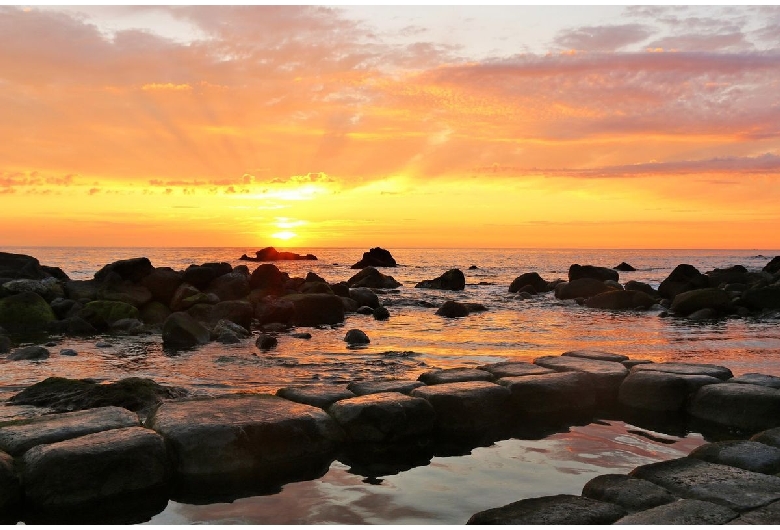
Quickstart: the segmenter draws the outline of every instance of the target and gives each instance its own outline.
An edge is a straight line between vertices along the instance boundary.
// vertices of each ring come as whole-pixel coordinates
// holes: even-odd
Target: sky
[[[46,7],[0,6],[0,246],[200,246],[275,247],[718,248],[777,249],[780,239],[780,7],[664,6],[327,7],[316,6],[126,6]]]

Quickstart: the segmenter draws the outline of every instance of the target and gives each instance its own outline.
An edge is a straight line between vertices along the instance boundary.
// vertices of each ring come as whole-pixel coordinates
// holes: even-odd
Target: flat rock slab
[[[176,473],[182,476],[207,479],[235,475],[241,476],[251,474],[257,476],[271,475],[308,460],[317,460],[329,455],[343,437],[343,433],[334,420],[322,410],[308,405],[295,403],[279,397],[267,395],[231,396],[210,399],[164,403],[148,421],[148,425],[163,436],[174,455]]]
[[[568,356],[594,360],[616,362],[621,362],[629,360],[629,356],[596,350],[575,350],[571,351],[563,352],[562,356]]]
[[[610,524],[624,516],[626,512],[620,507],[616,505],[600,501],[572,495],[558,495],[521,500],[498,508],[491,509],[476,513],[468,520],[467,524],[504,524],[527,525],[559,525]]]
[[[747,384],[733,384],[728,382],[715,385],[704,386],[698,390],[692,399],[688,408],[690,415],[699,420],[722,427],[755,432],[780,426],[780,391],[769,387]]]
[[[620,363],[608,361],[595,360],[569,356],[548,356],[535,359],[534,364],[561,372],[568,372],[573,371],[586,373],[592,376],[594,386],[597,390],[597,401],[601,403],[608,403],[617,399],[618,389],[622,381],[629,373],[628,369]]]
[[[138,416],[126,409],[117,407],[103,407],[81,411],[43,416],[9,425],[0,428],[0,448],[12,455],[18,456],[37,445],[54,443],[98,432],[140,425]]]
[[[742,514],[737,518],[726,524],[735,525],[777,525],[780,520],[780,500],[764,507]]]
[[[582,496],[618,505],[630,512],[645,510],[675,501],[677,498],[664,488],[648,481],[626,475],[616,474],[609,474],[596,477],[584,485]]]
[[[715,525],[724,524],[736,518],[740,514],[726,507],[700,500],[683,499],[674,502],[632,514],[622,518],[614,523],[618,525]]]
[[[276,395],[294,402],[313,406],[325,409],[337,401],[350,398],[356,395],[345,387],[347,386],[335,385],[321,384],[319,385],[293,386],[279,389],[276,393]]]
[[[706,462],[693,458],[686,457],[638,467],[631,472],[631,476],[652,482],[681,497],[709,501],[742,512],[760,507],[780,499],[780,477],[770,476],[723,465]]]
[[[145,491],[164,485],[167,477],[168,459],[163,439],[153,431],[140,427],[129,427],[91,434],[52,444],[35,446],[24,454],[22,475],[27,503],[45,509],[72,508]]]
[[[510,391],[506,388],[493,383],[480,381],[460,382],[421,387],[412,391],[411,396],[426,399],[435,409],[438,427],[447,431],[476,431],[506,422],[510,395]]]
[[[410,394],[416,388],[424,386],[423,382],[408,380],[388,380],[384,381],[351,382],[346,388],[358,396],[385,392],[399,392],[403,394]]]
[[[351,440],[358,442],[387,443],[427,436],[433,431],[436,415],[431,404],[423,398],[409,396],[396,392],[387,392],[361,396],[343,400],[332,405],[327,411],[337,421]]]
[[[453,369],[435,370],[424,373],[419,376],[419,380],[427,385],[443,384],[450,383],[472,381],[492,381],[494,377],[490,372],[478,369],[464,368],[451,368]]]
[[[767,474],[775,474],[780,473],[780,448],[774,447],[756,441],[734,440],[705,444],[692,451],[688,456],[713,463],[731,466],[750,471]]]
[[[751,384],[773,388],[780,389],[780,377],[755,373],[748,373],[741,376],[735,377],[727,381],[730,383]]]
[[[480,369],[491,373],[496,379],[507,377],[516,377],[530,375],[539,375],[549,373],[554,373],[554,370],[536,365],[531,363],[523,362],[502,362],[481,366]]]
[[[595,391],[590,375],[579,372],[555,372],[546,374],[502,378],[497,382],[511,391],[511,401],[513,409],[525,415],[535,416],[578,411],[592,411],[596,404]]]
[[[667,362],[658,363],[640,364],[633,367],[631,371],[640,371],[647,370],[671,373],[682,375],[707,375],[723,380],[729,379],[733,376],[732,372],[727,368],[719,365],[690,363]]]
[[[720,379],[705,375],[681,375],[672,373],[646,370],[647,371],[632,371],[621,384],[618,395],[618,399],[621,404],[635,409],[657,412],[680,412],[685,408],[690,396],[703,386],[710,384],[722,383]]]

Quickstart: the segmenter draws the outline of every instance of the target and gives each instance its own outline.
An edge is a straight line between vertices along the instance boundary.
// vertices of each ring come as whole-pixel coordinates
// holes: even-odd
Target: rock
[[[773,376],[756,373],[746,373],[741,376],[735,377],[728,380],[729,383],[751,384],[756,385],[770,387],[768,388],[780,389],[780,377]]]
[[[250,291],[249,278],[241,273],[232,272],[215,278],[208,286],[205,292],[217,295],[220,301],[227,301],[238,300],[246,297]]]
[[[74,300],[61,298],[57,298],[50,303],[50,305],[57,318],[62,319],[66,318],[73,309],[79,304]]]
[[[596,350],[573,350],[562,353],[561,356],[567,356],[600,361],[621,362],[629,360],[628,356]]]
[[[360,307],[358,303],[354,300],[350,298],[340,296],[344,309],[345,313],[356,313],[366,315],[373,314],[373,309],[367,306]]]
[[[464,432],[478,432],[488,428],[504,424],[506,421],[510,392],[507,388],[491,383],[483,381],[469,381],[419,387],[411,392],[411,397],[421,397],[430,402],[436,413],[438,428],[443,431],[455,433]]]
[[[226,320],[234,323],[240,326],[246,330],[250,330],[252,319],[254,315],[254,311],[250,303],[242,300],[232,300],[230,301],[225,301],[215,304],[210,312],[209,324],[217,323],[221,320]]]
[[[374,381],[352,382],[347,385],[347,389],[359,396],[363,395],[380,393],[385,392],[398,392],[404,394],[410,394],[415,389],[425,385],[419,381],[397,380],[387,380],[383,381],[379,381]]]
[[[727,524],[732,525],[776,525],[778,520],[780,520],[780,501],[778,501],[761,508],[742,514],[738,517]]]
[[[228,332],[234,334],[240,338],[247,338],[251,336],[249,330],[238,324],[229,320],[220,319],[214,327],[213,332],[214,335],[218,336]]]
[[[695,418],[717,426],[754,432],[780,426],[780,391],[767,387],[745,384],[726,383],[704,386],[695,394],[688,408],[690,414]]]
[[[617,400],[619,387],[623,380],[628,374],[628,370],[621,363],[589,359],[570,356],[546,356],[534,359],[534,364],[561,372],[568,372],[573,371],[586,373],[591,376],[596,392],[597,403],[608,406]]]
[[[458,269],[452,269],[447,271],[440,276],[432,280],[425,280],[416,284],[415,287],[418,288],[437,289],[442,290],[465,290],[465,275]]]
[[[182,479],[192,481],[236,477],[244,477],[259,480],[277,479],[330,461],[333,452],[344,435],[334,420],[320,409],[268,395],[248,395],[219,397],[205,400],[171,402],[163,404],[148,422],[149,426],[162,435],[171,451],[175,473]]]
[[[604,502],[572,495],[557,495],[551,496],[525,499],[497,508],[487,510],[473,514],[466,524],[473,525],[501,524],[510,525],[579,525],[590,524],[603,525],[610,524],[624,516],[626,512],[619,506]]]
[[[523,362],[503,362],[479,366],[480,369],[491,373],[497,379],[508,377],[517,377],[531,375],[539,375],[549,373],[554,373],[554,371],[531,363]]]
[[[673,300],[678,294],[697,289],[701,289],[709,287],[709,278],[693,266],[686,264],[682,264],[677,266],[667,278],[662,281],[659,287],[658,292],[661,297]]]
[[[614,267],[614,271],[615,270],[622,272],[632,272],[638,270],[626,262],[621,262],[620,264]]]
[[[717,525],[724,524],[737,517],[738,513],[728,508],[709,502],[698,500],[682,499],[674,502],[625,516],[613,524],[620,525]]]
[[[281,323],[286,324],[292,321],[295,311],[294,305],[292,301],[283,299],[274,299],[269,297],[258,303],[255,312],[255,316],[261,324],[270,323]]]
[[[62,356],[78,356],[78,352],[73,349],[68,348],[60,350],[60,354]]]
[[[344,281],[335,284],[331,284],[330,286],[333,293],[341,297],[349,297],[349,285]]]
[[[623,310],[648,309],[656,303],[656,299],[646,293],[640,291],[612,290],[595,295],[586,299],[585,304],[587,307],[599,309],[612,310]]]
[[[754,472],[774,475],[780,472],[780,449],[757,441],[733,440],[705,444],[695,449],[688,456],[692,458],[696,458],[708,462],[730,466]]]
[[[42,279],[52,276],[42,268],[38,260],[31,256],[4,252],[0,252],[0,278],[19,279],[19,278],[38,279]]]
[[[12,347],[12,343],[10,339],[6,336],[4,335],[0,335],[0,354],[10,353]]]
[[[281,272],[274,264],[261,264],[253,271],[249,281],[251,290],[260,289],[266,294],[271,294],[277,296],[285,294],[284,286],[289,277],[286,273]]]
[[[140,320],[146,324],[153,326],[162,325],[166,319],[170,316],[171,312],[167,306],[160,302],[156,301],[152,301],[144,306],[140,311]]]
[[[12,361],[27,360],[44,360],[49,358],[50,354],[49,350],[44,347],[38,346],[28,346],[26,347],[18,348],[14,350],[8,355],[7,359]]]
[[[465,304],[450,300],[446,302],[436,311],[436,315],[448,318],[458,318],[468,316],[470,312]]]
[[[744,284],[751,283],[751,275],[745,267],[741,265],[736,265],[722,269],[717,268],[711,271],[707,271],[705,274],[709,279],[709,285],[712,287],[717,287],[723,284]]]
[[[215,334],[216,336],[215,340],[221,344],[237,344],[241,343],[241,338],[237,334],[230,330],[222,330],[219,334]]]
[[[210,334],[208,330],[188,314],[181,312],[172,313],[164,322],[162,332],[163,347],[176,349],[183,348],[189,348],[208,343],[210,339]]]
[[[469,313],[482,312],[488,311],[488,308],[482,304],[480,303],[466,302],[462,304],[468,309]]]
[[[150,302],[152,298],[151,292],[145,287],[128,282],[122,283],[111,283],[107,284],[102,288],[98,290],[97,296],[99,300],[117,301],[125,303],[139,308]]]
[[[753,310],[776,309],[780,309],[780,286],[776,285],[751,288],[742,293],[740,300],[743,305]]]
[[[699,289],[689,290],[679,294],[674,298],[671,306],[671,310],[678,314],[686,316],[702,309],[711,309],[715,311],[725,312],[729,309],[731,302],[731,298],[726,291],[715,288]]]
[[[777,274],[780,270],[780,256],[776,256],[766,265],[762,269],[762,271],[767,272],[771,274]]]
[[[396,261],[392,256],[390,252],[380,247],[375,247],[364,253],[362,259],[350,267],[353,269],[362,269],[369,266],[376,267],[396,267],[397,265]]]
[[[331,288],[327,283],[317,282],[305,282],[299,287],[298,291],[302,293],[317,293],[334,294]]]
[[[418,377],[418,380],[428,385],[451,383],[469,381],[493,381],[493,375],[489,372],[480,369],[462,368],[443,369],[438,369],[425,372]]]
[[[293,304],[293,312],[292,323],[296,326],[308,326],[331,325],[340,323],[344,321],[344,307],[339,297],[334,295],[322,294],[297,294],[285,296],[283,300],[290,300]]]
[[[56,320],[56,316],[44,298],[34,292],[24,292],[0,299],[0,325],[12,333],[27,333],[44,331],[48,324]]]
[[[380,272],[372,266],[368,266],[350,278],[347,282],[349,287],[357,288],[361,287],[385,289],[392,289],[401,286],[401,283],[396,281],[392,276],[386,275]]]
[[[246,254],[242,255],[239,259],[249,261],[276,261],[299,260],[317,260],[317,257],[311,254],[303,255],[291,252],[284,252],[286,251],[279,252],[273,247],[267,247],[260,250],[256,251],[256,257],[254,258],[247,257]]]
[[[109,278],[112,273],[117,274],[122,280],[126,280],[134,283],[138,283],[144,278],[153,272],[154,268],[148,258],[142,257],[122,260],[117,261],[106,265],[99,270],[94,276],[95,281],[102,282]]]
[[[381,306],[374,309],[372,313],[375,320],[383,321],[384,320],[388,320],[390,317],[390,312],[385,306]]]
[[[307,340],[312,338],[312,334],[307,332],[303,332],[301,333],[292,333],[290,336],[293,338],[303,339]]]
[[[568,276],[569,282],[583,278],[591,278],[603,282],[609,280],[617,282],[619,279],[619,275],[616,270],[597,266],[573,264],[569,267]]]
[[[277,338],[266,334],[260,334],[255,341],[255,345],[261,350],[266,351],[275,348],[278,344]]]
[[[737,511],[744,511],[757,508],[780,499],[780,477],[770,476],[743,470],[733,467],[710,463],[694,458],[685,457],[638,467],[631,472],[631,476],[644,479],[659,485],[672,493],[681,497],[713,502]]]
[[[136,307],[126,303],[117,301],[98,300],[86,304],[83,309],[79,311],[78,316],[97,329],[107,329],[115,322],[122,319],[138,319],[140,315],[139,311]]]
[[[220,271],[218,268],[206,266],[191,265],[182,272],[182,282],[191,285],[198,289],[204,289],[214,280],[218,277]]]
[[[633,371],[622,383],[619,390],[619,401],[622,405],[635,409],[658,412],[680,412],[684,410],[690,395],[696,391],[699,387],[692,388],[690,383],[685,379],[692,377],[703,377],[708,380],[701,382],[707,384],[720,383],[719,379],[703,376],[682,376],[670,373],[654,371]]]
[[[166,306],[170,305],[174,294],[178,288],[183,282],[183,274],[168,267],[156,268],[148,275],[141,280],[141,285],[151,293],[153,300]]]
[[[364,344],[370,343],[370,339],[362,330],[356,329],[351,329],[345,334],[344,341],[351,345]]]
[[[565,299],[588,298],[604,292],[616,290],[615,288],[607,285],[603,282],[592,278],[581,278],[571,281],[557,284],[555,288],[555,296],[559,299]]]
[[[711,320],[717,318],[719,313],[712,309],[708,308],[704,308],[696,311],[687,315],[688,320],[694,321],[698,321]]]
[[[97,298],[99,283],[93,280],[72,280],[65,283],[65,291],[68,298],[79,301],[91,301]]]
[[[261,326],[262,331],[269,333],[281,333],[285,332],[289,329],[288,325],[280,323],[268,323]]]
[[[536,375],[526,375],[499,379],[498,383],[510,391],[513,410],[525,417],[541,418],[547,420],[557,421],[561,419],[568,419],[572,414],[578,416],[592,413],[596,403],[596,393],[591,375],[581,372],[569,372],[567,373],[552,373]]]
[[[653,371],[671,373],[679,375],[707,375],[725,381],[733,376],[732,372],[727,368],[722,366],[709,364],[695,363],[667,362],[661,362],[659,363],[647,363],[638,365],[632,368],[632,371]]]
[[[657,290],[647,283],[631,280],[624,285],[624,289],[627,291],[636,291],[643,292],[656,299],[660,298]]]
[[[39,445],[27,451],[23,458],[22,479],[25,485],[26,502],[40,510],[56,510],[74,508],[162,488],[167,483],[168,459],[163,439],[152,431],[138,426],[105,431],[47,445]]]
[[[144,323],[137,319],[121,319],[116,321],[112,324],[110,329],[114,333],[129,335],[137,335],[144,331]]]
[[[158,405],[165,399],[184,397],[187,393],[183,388],[162,386],[149,379],[137,378],[128,378],[109,384],[99,384],[86,380],[69,379],[57,377],[50,377],[25,389],[9,399],[9,403],[17,405],[31,405],[39,407],[47,407],[57,412],[65,412],[111,406],[119,407],[144,414]]]
[[[764,444],[769,445],[780,448],[780,428],[773,428],[758,433],[751,437],[750,440],[759,442]]]
[[[123,408],[115,407],[101,407],[88,410],[58,414],[46,415],[0,427],[0,449],[14,456],[19,456],[37,445],[55,443],[85,435],[112,429],[139,426],[139,420],[136,414]]]
[[[537,292],[544,292],[549,290],[548,282],[543,279],[539,274],[535,272],[525,273],[514,279],[509,287],[509,293],[515,293],[521,291],[525,286],[530,286]]]
[[[318,384],[316,385],[294,386],[281,388],[276,393],[277,396],[287,399],[291,401],[325,409],[337,401],[355,397],[355,394],[343,386],[330,384]]]
[[[361,306],[367,306],[373,309],[378,308],[380,304],[378,296],[369,288],[361,287],[363,288],[357,288],[349,289],[349,298],[357,302]]]
[[[328,412],[345,431],[349,439],[356,442],[393,443],[428,436],[432,432],[436,417],[434,410],[429,402],[419,397],[412,397],[396,392],[387,392],[360,396],[338,401],[329,407]]]
[[[0,295],[5,296],[5,295],[16,294],[24,292],[34,292],[50,302],[59,297],[64,297],[64,289],[59,281],[54,278],[45,278],[41,280],[23,279],[12,280],[1,284]]]
[[[17,522],[18,518],[16,513],[20,508],[22,497],[22,493],[19,481],[14,470],[14,464],[13,459],[10,455],[0,452],[0,524],[11,524]]]
[[[586,483],[582,491],[582,496],[618,505],[630,512],[639,511],[674,502],[676,497],[663,488],[648,481],[620,474],[609,474],[598,476]]]

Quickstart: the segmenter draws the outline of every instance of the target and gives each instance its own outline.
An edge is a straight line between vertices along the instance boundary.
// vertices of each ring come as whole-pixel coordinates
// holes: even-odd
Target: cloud
[[[644,41],[654,33],[653,29],[648,26],[637,24],[626,24],[624,25],[596,26],[582,27],[563,31],[556,37],[555,44],[566,49],[594,51],[614,51],[629,45]]]

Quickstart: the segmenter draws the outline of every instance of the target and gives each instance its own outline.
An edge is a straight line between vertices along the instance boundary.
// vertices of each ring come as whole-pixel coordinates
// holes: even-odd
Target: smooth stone
[[[293,338],[303,339],[307,340],[312,338],[312,334],[308,332],[302,332],[300,333],[292,333],[290,336]]]
[[[618,520],[613,524],[620,525],[717,525],[724,524],[736,518],[739,514],[729,508],[701,500],[682,499],[674,502],[629,515]]]
[[[614,504],[572,495],[557,495],[551,496],[525,499],[497,508],[487,510],[473,514],[466,524],[482,524],[543,525],[578,525],[591,524],[602,525],[611,524],[626,514],[625,510]]]
[[[517,376],[499,379],[498,383],[510,390],[513,409],[527,416],[550,416],[564,414],[571,412],[591,412],[596,404],[595,391],[592,378],[589,374],[581,372],[559,372],[546,374]]]
[[[436,315],[448,318],[459,318],[467,316],[471,313],[465,304],[455,301],[450,300],[443,303],[436,312]]]
[[[614,287],[608,285],[601,281],[591,278],[580,278],[567,282],[563,282],[556,285],[555,290],[555,297],[559,299],[568,299],[589,298],[597,295],[601,293],[616,290]]]
[[[355,301],[361,306],[366,306],[371,308],[372,310],[380,306],[379,298],[370,288],[364,287],[354,288],[349,289],[349,297]]]
[[[390,443],[428,436],[432,431],[435,424],[436,415],[430,403],[422,398],[412,397],[396,392],[386,392],[360,396],[338,401],[328,408],[328,412],[345,431],[349,439],[357,442]]]
[[[777,501],[761,508],[742,514],[728,523],[730,525],[777,525],[780,520],[780,501]]]
[[[530,375],[539,375],[549,373],[554,373],[554,370],[542,367],[531,363],[523,362],[503,362],[479,366],[480,369],[490,372],[497,379],[508,377],[516,377]]]
[[[581,278],[590,278],[602,281],[619,281],[619,274],[616,270],[605,267],[589,265],[572,264],[568,271],[568,278],[570,282]]]
[[[632,368],[632,371],[642,371],[646,370],[671,373],[682,375],[706,375],[723,380],[727,380],[733,376],[732,372],[728,368],[718,365],[695,363],[669,362],[661,362],[657,363],[651,363],[638,365]]]
[[[0,325],[10,332],[24,333],[29,332],[36,332],[45,330],[47,325],[57,320],[56,316],[49,304],[44,298],[34,292],[24,292],[0,299]]]
[[[485,381],[469,381],[419,387],[411,392],[411,397],[420,397],[429,401],[436,412],[438,426],[444,431],[466,431],[471,432],[478,431],[505,423],[511,393],[507,388]]]
[[[402,284],[389,275],[385,275],[372,266],[367,266],[350,278],[347,282],[348,286],[352,288],[364,287],[386,289],[391,289],[402,286]]]
[[[541,277],[537,272],[532,272],[530,273],[524,273],[513,280],[509,287],[509,293],[515,293],[521,291],[525,286],[530,286],[537,292],[549,291],[549,283]]]
[[[560,355],[600,361],[621,362],[628,360],[630,358],[624,355],[595,350],[574,350],[565,352]]]
[[[760,386],[764,386],[776,389],[780,389],[780,377],[755,373],[747,373],[740,376],[729,379],[728,383],[751,384]]]
[[[623,365],[630,370],[632,368],[637,365],[644,364],[651,364],[654,362],[650,360],[636,359],[629,359],[621,362]]]
[[[298,326],[306,326],[329,325],[338,324],[344,322],[344,307],[340,297],[335,295],[319,293],[313,293],[311,294],[298,294],[285,296],[283,300],[290,300],[293,304],[293,309],[292,324]]]
[[[113,347],[113,344],[110,343],[105,341],[100,341],[96,343],[95,342],[95,347],[104,349]]]
[[[364,315],[368,315],[373,314],[374,310],[369,306],[361,306],[363,307],[358,307],[358,308],[355,312],[358,314]]]
[[[189,348],[208,343],[210,339],[210,334],[209,330],[199,323],[193,317],[186,313],[182,312],[174,312],[164,321],[162,332],[162,339],[164,347],[175,348]]]
[[[677,498],[665,489],[651,482],[621,474],[608,474],[593,478],[583,487],[582,495],[589,498],[619,505],[631,512],[644,510],[675,501]]]
[[[732,440],[705,444],[692,451],[688,456],[713,463],[721,464],[759,473],[770,474],[780,473],[780,448],[770,446],[756,441]]]
[[[760,432],[752,436],[749,440],[755,441],[775,447],[780,448],[780,427],[777,427]]]
[[[745,384],[733,384],[728,382],[715,385],[704,386],[696,392],[688,407],[689,414],[695,418],[721,427],[741,429],[754,432],[780,426],[780,391],[775,389],[762,386]]]
[[[578,371],[591,375],[596,393],[597,402],[603,404],[609,404],[617,400],[619,386],[630,371],[619,362],[604,361],[568,356],[545,356],[534,360],[534,364],[561,372]]]
[[[167,480],[168,457],[163,439],[153,431],[140,427],[127,427],[87,435],[48,445],[39,445],[26,452],[23,458],[22,480],[25,485],[26,503],[44,510],[71,508],[155,489],[164,486]]]
[[[622,383],[619,389],[618,400],[623,405],[636,409],[658,412],[678,412],[684,409],[690,396],[698,388],[692,388],[686,378],[705,378],[701,385],[706,384],[721,383],[718,379],[706,376],[682,376],[666,372],[646,371],[631,372]]]
[[[380,247],[373,247],[368,251],[363,253],[362,259],[350,267],[353,269],[360,269],[368,267],[374,267],[378,266],[385,267],[394,267],[398,264],[389,251]]]
[[[677,314],[685,316],[690,315],[700,310],[709,309],[717,312],[729,310],[731,302],[731,297],[726,291],[715,288],[705,288],[686,291],[675,296],[670,309]]]
[[[415,389],[424,385],[421,381],[401,380],[386,380],[384,381],[374,381],[352,382],[347,385],[347,389],[359,396],[384,392],[398,392],[404,394],[409,394]]]
[[[140,315],[138,308],[127,303],[119,301],[98,300],[87,303],[79,312],[78,316],[86,321],[97,329],[107,329],[116,321],[127,318],[138,319]]]
[[[652,296],[642,291],[630,291],[621,289],[600,293],[590,297],[585,300],[585,306],[595,309],[612,310],[633,310],[648,309],[656,303],[656,299]]]
[[[450,269],[435,279],[429,280],[424,280],[416,284],[414,288],[420,288],[444,290],[451,290],[455,291],[460,290],[464,290],[466,282],[465,277],[462,271],[458,269]]]
[[[462,368],[451,368],[453,369],[435,370],[429,371],[422,374],[417,379],[427,385],[442,384],[469,381],[493,381],[493,375],[489,372],[480,369]]]
[[[112,406],[59,414],[46,415],[13,424],[0,427],[0,449],[14,456],[18,456],[37,445],[54,443],[102,431],[135,426],[139,426],[139,420],[136,414],[126,409]]]
[[[713,502],[738,511],[744,511],[760,507],[780,499],[780,477],[770,476],[723,465],[710,463],[694,458],[685,457],[638,467],[631,472],[631,476],[644,479],[654,483],[681,497]]]
[[[370,340],[366,333],[361,330],[357,329],[351,329],[347,331],[343,340],[351,345],[356,344],[369,344]]]
[[[50,354],[49,350],[41,346],[29,346],[15,349],[7,356],[8,360],[12,361],[29,360],[33,361],[40,360],[44,360],[49,358]]]
[[[256,347],[264,351],[266,351],[275,348],[278,344],[278,338],[263,333],[258,336],[255,342]]]
[[[77,356],[78,352],[77,351],[73,349],[67,348],[68,349],[63,349],[60,351],[60,355],[63,356]]]
[[[341,400],[355,397],[355,394],[342,385],[320,384],[316,385],[294,386],[282,388],[276,391],[276,395],[294,402],[314,406],[320,408],[325,409],[334,403]]]
[[[388,309],[384,306],[380,306],[373,310],[373,317],[377,320],[386,320],[390,318],[390,313]]]

